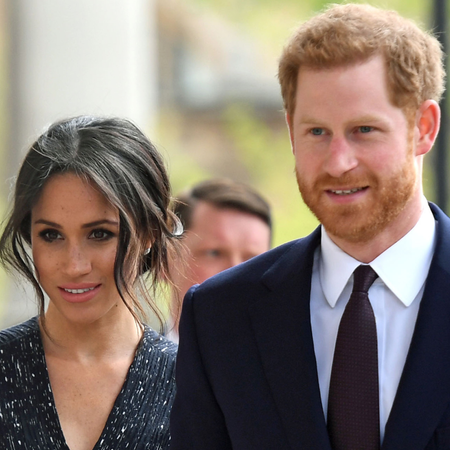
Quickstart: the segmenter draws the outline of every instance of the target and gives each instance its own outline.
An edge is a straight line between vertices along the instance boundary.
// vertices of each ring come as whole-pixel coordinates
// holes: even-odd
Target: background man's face
[[[384,61],[380,55],[356,65],[323,70],[301,69],[298,78],[296,108],[290,127],[292,146],[296,161],[296,175],[303,199],[332,236],[351,242],[366,242],[382,231],[394,220],[408,220],[408,210],[411,198],[418,199],[418,168],[414,152],[413,136],[403,111],[390,103],[388,94]]]
[[[187,279],[179,282],[182,297],[192,284],[203,282],[208,278],[226,269],[236,265],[268,250],[270,246],[270,230],[267,224],[261,219],[254,215],[229,208],[218,208],[209,203],[200,201],[196,206],[192,216],[191,227],[186,233],[185,244],[193,255],[188,259],[189,271]]]

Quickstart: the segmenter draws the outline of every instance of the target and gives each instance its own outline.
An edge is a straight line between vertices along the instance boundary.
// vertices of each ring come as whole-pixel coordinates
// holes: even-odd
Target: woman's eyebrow
[[[100,220],[88,223],[82,225],[82,228],[89,228],[104,224],[107,224],[115,226],[119,226],[119,222],[113,220],[104,219]],[[34,222],[34,224],[43,224],[56,228],[60,229],[63,227],[62,226],[54,222],[43,219],[39,219]]]
[[[34,224],[43,224],[56,228],[61,229],[62,227],[62,226],[54,222],[49,221],[44,219],[39,219],[35,221],[34,220]]]
[[[103,220],[100,220],[92,222],[85,224],[82,225],[82,228],[89,228],[104,224],[107,224],[115,226],[119,226],[119,222],[114,220],[105,219],[101,219]]]

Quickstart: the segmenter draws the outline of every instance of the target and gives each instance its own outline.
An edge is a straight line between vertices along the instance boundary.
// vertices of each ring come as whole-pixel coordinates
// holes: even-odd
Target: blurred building
[[[158,17],[159,93],[162,105],[180,108],[187,112],[217,111],[231,102],[244,102],[253,105],[266,112],[280,106],[279,88],[273,70],[273,61],[265,56],[262,47],[236,26],[208,11],[196,11],[186,6],[186,2],[178,0],[160,0],[157,4]]]
[[[159,0],[158,4],[158,32],[159,78],[158,91],[160,102],[160,115],[176,127],[182,152],[197,161],[206,171],[248,182],[247,175],[235,157],[235,147],[226,129],[224,114],[233,105],[241,105],[252,111],[270,127],[285,128],[280,92],[276,76],[276,58],[266,54],[261,44],[246,34],[244,30],[207,10],[194,9],[188,2],[179,0]]]

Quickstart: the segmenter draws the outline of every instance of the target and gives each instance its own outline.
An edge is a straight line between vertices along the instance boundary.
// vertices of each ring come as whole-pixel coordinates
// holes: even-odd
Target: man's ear
[[[430,151],[436,139],[440,126],[440,108],[437,102],[433,100],[426,100],[420,107],[416,114],[415,133],[417,137],[416,146],[416,156],[424,155]]]
[[[286,111],[285,116],[285,118],[289,133],[290,140],[292,152],[295,154],[295,151],[293,129],[291,117]]]

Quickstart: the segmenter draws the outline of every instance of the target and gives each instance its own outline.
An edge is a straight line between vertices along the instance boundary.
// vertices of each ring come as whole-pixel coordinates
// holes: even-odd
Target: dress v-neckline
[[[115,400],[112,408],[108,415],[107,419],[101,433],[92,450],[101,450],[101,446],[107,435],[109,425],[114,421],[115,417],[121,409],[120,405],[123,403],[124,394],[127,389],[127,385],[131,382],[130,378],[133,372],[133,370],[139,360],[140,351],[147,337],[148,330],[148,326],[144,324],[144,331],[141,339],[136,349],[135,355],[126,375],[125,380]],[[60,442],[64,444],[65,448],[60,450],[70,450],[64,435],[57,410],[53,392],[51,385],[43,344],[42,337],[40,333],[40,329],[37,322],[37,330],[40,349],[43,360],[45,379],[48,389],[46,393],[48,397],[48,402],[52,412],[54,423],[57,424],[57,432]]]

